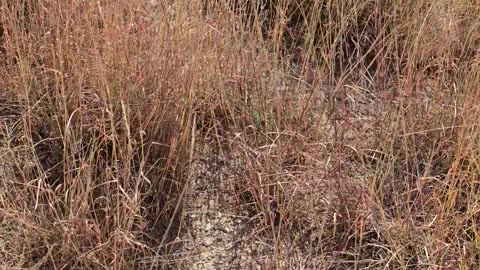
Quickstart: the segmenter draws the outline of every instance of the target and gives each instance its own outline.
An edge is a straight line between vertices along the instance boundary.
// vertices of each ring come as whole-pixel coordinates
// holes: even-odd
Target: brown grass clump
[[[1,150],[2,161],[1,202],[2,268],[33,267],[45,269],[70,268],[90,269],[135,267],[147,264],[162,264],[162,254],[169,254],[170,247],[166,245],[178,235],[181,210],[181,197],[188,161],[192,88],[195,83],[195,66],[191,62],[192,40],[183,25],[170,19],[159,21],[155,19],[153,6],[129,1],[71,2],[14,1],[1,3],[2,47],[5,53],[2,57]]]
[[[478,186],[480,162],[479,131],[480,107],[480,5],[475,1],[446,0],[340,1],[124,1],[51,1],[19,0],[0,2],[0,269],[156,269],[172,267],[183,257],[178,239],[184,229],[183,206],[193,161],[198,155],[194,144],[209,144],[220,154],[240,165],[232,182],[239,208],[248,210],[254,235],[274,248],[262,265],[266,269],[418,269],[472,269],[480,258]]]

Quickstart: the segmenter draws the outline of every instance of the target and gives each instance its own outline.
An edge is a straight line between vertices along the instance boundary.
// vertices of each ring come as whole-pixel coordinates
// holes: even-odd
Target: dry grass
[[[324,269],[473,269],[480,258],[479,214],[480,144],[479,138],[480,100],[480,5],[475,1],[458,0],[382,1],[297,1],[289,0],[267,1],[69,1],[1,0],[0,11],[0,269],[152,269],[175,267],[176,237],[182,233],[182,203],[195,144],[215,142],[218,151],[243,164],[235,183],[241,208],[250,208],[259,237],[274,244],[275,252],[264,268],[289,269],[308,267],[313,260],[300,261],[289,251],[298,247],[304,255],[319,261]]]

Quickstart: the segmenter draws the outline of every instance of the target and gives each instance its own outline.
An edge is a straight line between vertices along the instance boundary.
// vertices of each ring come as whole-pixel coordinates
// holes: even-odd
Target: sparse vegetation
[[[392,0],[388,1],[328,0],[225,1],[123,0],[75,1],[0,0],[0,269],[188,269],[187,253],[182,253],[182,235],[188,234],[189,214],[183,208],[193,196],[190,183],[196,174],[193,164],[202,157],[204,146],[231,166],[224,181],[239,210],[249,215],[245,226],[256,241],[269,244],[271,251],[258,255],[260,269],[475,269],[480,259],[480,2],[464,0]],[[232,268],[226,263],[214,269]]]

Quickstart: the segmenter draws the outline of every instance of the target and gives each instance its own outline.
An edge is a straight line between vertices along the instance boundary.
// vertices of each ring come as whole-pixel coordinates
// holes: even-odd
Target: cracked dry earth
[[[211,149],[201,149],[201,157],[195,161],[193,166],[194,172],[190,180],[188,192],[185,199],[184,213],[185,223],[183,232],[179,239],[182,243],[180,268],[197,270],[206,269],[287,269],[294,265],[296,269],[322,269],[322,263],[311,255],[303,252],[294,243],[281,243],[281,257],[275,250],[273,241],[262,236],[255,224],[261,223],[259,216],[250,214],[248,210],[239,206],[235,192],[234,181],[238,180],[237,172],[242,169],[242,165],[234,158],[225,157],[216,153]]]
[[[251,242],[252,235],[245,234],[249,218],[247,213],[239,211],[234,191],[230,184],[231,171],[233,164],[224,158],[206,150],[201,159],[196,160],[193,168],[194,174],[190,180],[189,192],[185,200],[186,230],[182,238],[183,246],[182,254],[188,254],[182,268],[189,269],[261,269],[261,265],[257,263],[252,255],[252,247],[247,247],[246,243]]]

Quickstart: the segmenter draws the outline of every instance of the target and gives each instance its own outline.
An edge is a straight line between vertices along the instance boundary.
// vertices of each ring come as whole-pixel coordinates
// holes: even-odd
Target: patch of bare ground
[[[277,249],[292,260],[297,260],[298,265],[311,265],[312,269],[318,268],[319,264],[315,264],[312,259],[306,260],[310,254],[306,254],[299,248],[309,242],[314,232],[312,228],[302,236],[302,246],[297,243],[293,243],[289,240],[278,243],[271,237],[271,232],[281,228],[280,213],[285,206],[279,205],[274,196],[265,195],[269,203],[263,206],[269,209],[264,212],[259,211],[255,196],[243,186],[248,176],[244,173],[248,168],[242,156],[233,152],[223,155],[207,146],[198,152],[199,159],[195,161],[193,176],[190,181],[189,194],[186,198],[185,213],[186,234],[181,236],[183,244],[182,253],[187,255],[181,265],[187,269],[262,269],[274,267]],[[299,190],[295,197],[302,197],[307,194]],[[265,227],[265,222],[271,223]],[[265,217],[265,213],[270,217]]]

